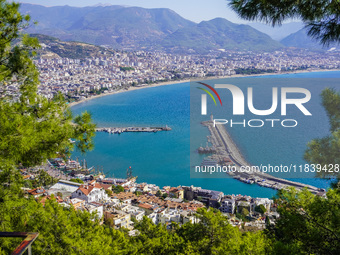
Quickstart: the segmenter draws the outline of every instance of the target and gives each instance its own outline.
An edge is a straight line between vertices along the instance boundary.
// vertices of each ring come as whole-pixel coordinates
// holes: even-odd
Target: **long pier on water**
[[[212,145],[214,152],[210,158],[221,165],[235,164],[237,171],[235,172],[228,172],[232,177],[239,180],[249,184],[256,183],[261,186],[276,189],[284,189],[290,186],[294,187],[298,189],[306,188],[314,194],[319,193],[322,189],[309,185],[280,178],[275,177],[269,174],[257,171],[253,171],[241,172],[240,170],[241,166],[249,166],[251,169],[251,164],[245,160],[242,154],[236,145],[223,125],[218,125],[214,126],[212,121],[206,121],[201,123],[208,128],[211,135],[208,140]]]
[[[96,128],[96,131],[99,132],[105,132],[115,134],[120,134],[126,132],[153,132],[155,133],[161,131],[169,131],[172,129],[166,125],[165,127],[108,127]]]

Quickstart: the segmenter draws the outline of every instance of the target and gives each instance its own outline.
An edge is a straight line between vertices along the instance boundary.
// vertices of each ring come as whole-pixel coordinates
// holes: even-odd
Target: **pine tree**
[[[281,25],[283,21],[290,19],[301,19],[304,23],[309,35],[318,39],[322,43],[327,45],[332,42],[340,42],[340,14],[339,1],[335,0],[326,1],[324,0],[302,0],[298,1],[292,0],[281,1],[273,0],[231,0],[229,5],[240,17],[251,21],[256,20],[263,21],[274,26],[277,25]]]

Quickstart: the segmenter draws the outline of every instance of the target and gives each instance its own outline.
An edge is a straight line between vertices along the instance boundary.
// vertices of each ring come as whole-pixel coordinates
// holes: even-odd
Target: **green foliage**
[[[222,215],[220,211],[213,209],[208,210],[204,209],[199,209],[196,214],[201,223],[195,224],[187,223],[177,230],[179,234],[186,242],[190,242],[196,254],[264,254],[270,250],[270,241],[261,232],[251,233],[246,233],[242,234],[237,228],[233,227],[228,223],[228,219]]]
[[[161,197],[162,195],[162,193],[159,189],[156,193],[157,198],[158,197]]]
[[[47,173],[46,171],[42,170],[40,170],[38,174],[32,182],[32,184],[34,188],[43,186],[44,187],[50,186],[58,182],[58,179],[54,178]]]
[[[92,221],[93,217],[88,212],[76,211],[72,207],[68,208],[59,205],[54,199],[46,200],[45,207],[31,197],[27,199],[19,189],[15,189],[15,185],[0,188],[0,192],[7,192],[0,202],[0,231],[14,231],[39,232],[39,236],[31,247],[34,254],[264,254],[270,250],[271,241],[262,232],[252,233],[241,233],[238,229],[231,226],[226,218],[217,210],[210,210],[202,209],[198,211],[197,216],[202,222],[195,224],[187,223],[181,227],[174,223],[169,231],[165,225],[154,225],[148,217],[139,222],[135,222],[135,228],[141,233],[133,237],[129,237],[125,231],[115,230],[108,226],[113,226],[112,220],[105,221],[105,225],[99,225],[97,221]],[[18,245],[19,240],[4,238],[0,238],[1,253],[8,254]],[[20,179],[20,175],[11,177]],[[1,171],[0,180],[4,176]]]
[[[275,70],[269,69],[265,69],[249,68],[238,68],[236,69],[235,70],[236,74],[252,75],[254,74],[271,73],[275,72]]]
[[[128,241],[123,234],[118,231],[99,225],[97,221],[92,221],[92,216],[86,212],[76,211],[72,208],[66,208],[59,206],[55,200],[47,200],[44,206],[33,199],[27,199],[20,195],[12,193],[0,205],[0,231],[35,232],[39,232],[39,236],[32,246],[32,254],[112,254],[133,252],[136,248],[128,245]],[[9,254],[16,246],[19,240],[15,240],[6,238],[0,238],[0,246],[4,254]]]
[[[250,221],[246,218],[247,217],[242,214],[237,212],[235,214],[236,218],[237,218],[243,221],[244,222]]]
[[[106,238],[103,234],[104,239],[95,241],[97,234],[107,230],[99,229],[97,224],[89,220],[91,216],[87,214],[80,214],[71,210],[67,211],[55,204],[57,202],[46,203],[45,207],[31,198],[24,198],[21,188],[24,182],[17,168],[19,166],[29,167],[38,165],[44,162],[49,158],[68,155],[73,148],[70,138],[77,138],[77,147],[83,152],[93,147],[92,139],[95,127],[91,122],[91,116],[86,113],[75,118],[75,125],[72,121],[72,115],[61,94],[50,100],[37,94],[38,78],[39,74],[32,60],[36,49],[39,48],[38,40],[20,32],[29,25],[30,17],[21,15],[19,11],[19,4],[0,0],[0,150],[0,231],[39,232],[40,236],[33,249],[39,254],[94,254],[95,249],[100,249],[100,243]],[[27,186],[47,186],[53,184],[56,180],[48,175],[45,171],[41,170],[34,182],[26,181]],[[19,240],[5,239],[1,238],[0,242],[1,252],[8,254],[16,245]],[[19,94],[15,97],[8,94],[7,89],[10,85],[19,87]],[[103,247],[105,253],[109,248]],[[89,236],[90,231],[95,231]],[[74,226],[78,224],[78,228]]]
[[[142,192],[138,191],[136,191],[133,193],[137,196],[143,195],[142,194]]]
[[[126,71],[134,71],[134,68],[132,67],[122,67],[121,65],[120,70],[125,72]]]
[[[114,192],[108,189],[106,190],[105,191],[108,196],[112,196],[113,193]]]
[[[264,214],[266,211],[266,209],[264,205],[263,204],[259,204],[261,205],[255,206],[255,211],[261,213],[259,214]]]
[[[265,220],[266,228],[269,228],[271,225],[269,217],[270,216],[266,216]]]
[[[339,254],[340,248],[340,242],[339,238],[340,234],[340,194],[339,190],[329,190],[327,193],[327,198],[316,196],[305,190],[301,192],[292,189],[289,191],[280,190],[277,195],[275,201],[278,205],[278,211],[280,215],[273,229],[270,233],[275,240],[275,250],[276,254]]]
[[[95,125],[91,123],[91,116],[87,113],[77,116],[74,121],[76,125],[72,124],[72,115],[66,104],[64,97],[60,94],[51,100],[37,94],[37,85],[40,83],[38,78],[39,74],[32,60],[35,50],[39,47],[38,40],[27,35],[22,35],[21,31],[28,26],[30,18],[19,13],[19,5],[15,3],[8,3],[4,0],[0,0],[0,12],[1,16],[0,29],[0,87],[4,94],[0,98],[0,162],[9,161],[15,165],[21,165],[26,167],[38,165],[42,163],[48,158],[52,158],[57,156],[57,151],[61,156],[68,155],[73,148],[70,138],[77,139],[76,147],[83,152],[92,148],[93,144],[91,139],[94,135],[94,131]],[[18,99],[6,94],[6,90],[9,85],[19,86],[20,92]]]
[[[153,224],[150,219],[144,216],[143,220],[135,225],[135,228],[141,233],[137,236],[132,238],[131,242],[136,246],[141,247],[137,250],[139,254],[195,254],[190,244],[184,242],[183,238],[179,237],[177,233],[171,233],[167,231],[166,227],[159,224],[157,225]]]
[[[77,178],[74,178],[70,179],[70,181],[82,184],[84,184],[84,183],[81,179]]]
[[[252,0],[232,0],[229,4],[234,11],[236,11],[239,16],[247,20],[257,20],[272,24],[273,26],[282,24],[283,21],[293,18],[301,19],[304,22],[310,36],[320,40],[322,44],[327,44],[331,42],[340,42],[340,25],[339,18],[340,14],[339,1],[310,0],[294,1],[274,1]]]
[[[112,191],[117,194],[121,193],[119,192],[124,192],[124,187],[120,185],[116,185],[115,187],[113,184],[112,189]]]
[[[245,208],[242,208],[241,213],[244,217],[248,216],[249,214],[249,210]]]
[[[334,89],[326,88],[321,94],[322,99],[322,103],[327,113],[329,119],[330,127],[330,132],[331,134],[323,138],[319,138],[315,139],[308,143],[306,152],[304,156],[305,160],[311,164],[314,164],[315,169],[322,169],[322,171],[318,171],[318,175],[322,177],[339,177],[339,167],[337,172],[336,169],[332,169],[331,168],[332,172],[328,171],[330,169],[330,165],[340,164],[340,153],[339,155],[340,147],[340,93],[335,91]]]

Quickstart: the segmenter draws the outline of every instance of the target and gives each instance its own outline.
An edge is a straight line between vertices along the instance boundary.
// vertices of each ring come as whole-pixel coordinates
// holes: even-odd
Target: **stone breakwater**
[[[271,175],[260,171],[252,166],[244,157],[240,151],[223,125],[214,125],[212,121],[206,121],[201,123],[209,129],[211,135],[208,139],[214,149],[214,151],[210,157],[216,163],[221,166],[232,166],[237,171],[226,171],[230,176],[243,182],[251,184],[256,183],[261,186],[276,189],[286,189],[289,187],[293,187],[297,189],[301,189],[306,188],[310,191],[315,194],[321,192],[323,190],[313,186],[280,178]],[[242,169],[247,169],[247,171],[242,171]]]
[[[170,131],[171,129],[170,127],[166,126],[164,127],[112,127],[96,128],[96,131],[99,132],[105,132],[115,134],[120,134],[126,132],[153,132],[166,131]]]

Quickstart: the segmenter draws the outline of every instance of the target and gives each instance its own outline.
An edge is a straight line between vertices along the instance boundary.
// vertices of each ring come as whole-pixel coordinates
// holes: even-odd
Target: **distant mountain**
[[[183,18],[173,11],[166,9],[148,9],[137,7],[126,7],[117,5],[88,7],[80,8],[67,6],[49,7],[27,4],[22,4],[21,9],[24,13],[29,13],[34,21],[38,21],[38,25],[29,28],[27,32],[49,35],[65,41],[78,41],[98,45],[107,45],[116,49],[134,50],[143,49],[159,49],[173,51],[186,51],[193,49],[198,52],[206,52],[213,49],[258,50],[273,50],[282,47],[279,43],[274,41],[268,36],[254,29],[247,25],[238,25],[220,18],[209,21],[205,21],[197,24]]]
[[[191,48],[196,51],[201,52],[207,51],[211,49],[244,50],[262,50],[269,51],[278,49],[283,47],[279,42],[275,41],[265,34],[256,30],[248,25],[243,25],[235,24],[223,18],[218,18],[208,21],[204,21],[192,27],[180,29],[168,36],[162,41],[162,45],[169,48]]]
[[[287,36],[291,34],[296,32],[304,27],[304,24],[301,22],[293,22],[282,24],[281,26],[277,26],[273,27],[273,26],[262,23],[255,22],[253,23],[249,23],[250,26],[270,36],[272,39],[277,40],[281,40]]]
[[[112,4],[108,3],[99,3],[92,6],[95,7],[102,6],[100,7],[112,6]]]
[[[161,39],[180,28],[194,25],[194,23],[183,18],[174,12],[168,9],[147,9],[136,7],[110,6],[87,7],[79,8],[66,6],[58,7],[45,7],[37,5],[26,4],[22,4],[21,9],[24,13],[29,13],[33,19],[39,22],[38,26],[34,26],[29,28],[28,32],[46,34],[65,40],[81,41],[98,45],[109,45],[115,48],[138,48],[152,45],[156,41]]]
[[[319,49],[327,50],[333,47],[335,47],[339,49],[340,44],[331,44],[327,46],[322,46],[317,40],[312,38],[307,34],[307,30],[306,29],[302,29],[286,37],[280,41],[282,44],[288,47],[293,47],[310,49],[321,50]]]
[[[84,59],[90,57],[98,57],[108,53],[114,54],[114,51],[106,48],[85,43],[69,41],[62,41],[54,37],[49,36],[40,34],[30,34],[30,36],[34,37],[39,39],[39,42],[42,48],[37,50],[38,56],[39,57],[51,58],[52,57],[63,57],[75,59]]]

